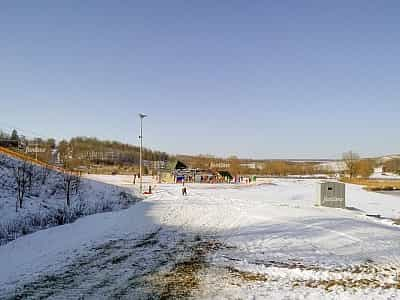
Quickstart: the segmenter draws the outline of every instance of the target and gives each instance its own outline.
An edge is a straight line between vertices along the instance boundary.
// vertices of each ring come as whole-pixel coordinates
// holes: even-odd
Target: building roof
[[[173,165],[173,169],[177,170],[181,170],[186,169],[189,167],[181,161],[177,160]]]

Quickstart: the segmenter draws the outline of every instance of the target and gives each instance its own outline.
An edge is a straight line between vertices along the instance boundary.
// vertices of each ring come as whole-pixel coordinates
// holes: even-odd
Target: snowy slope
[[[119,187],[109,184],[88,179],[81,179],[78,190],[71,192],[71,207],[66,207],[66,195],[62,188],[64,179],[62,174],[53,170],[45,172],[44,168],[34,165],[30,166],[33,174],[31,182],[31,187],[27,188],[26,195],[23,200],[23,206],[16,211],[16,180],[14,174],[14,169],[22,164],[22,161],[0,154],[0,245],[26,234],[45,228],[71,222],[80,217],[100,212],[115,210],[126,208],[131,204],[135,203],[139,198],[135,196],[135,191],[132,187]]]

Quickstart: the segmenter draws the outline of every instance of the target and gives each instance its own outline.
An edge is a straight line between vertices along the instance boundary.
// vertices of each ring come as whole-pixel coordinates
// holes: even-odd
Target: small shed
[[[338,182],[321,182],[317,184],[317,205],[335,208],[345,208],[345,184]]]

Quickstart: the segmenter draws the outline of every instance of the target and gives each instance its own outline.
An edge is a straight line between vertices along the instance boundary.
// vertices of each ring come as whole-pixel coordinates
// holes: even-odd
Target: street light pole
[[[142,156],[143,138],[143,119],[148,116],[139,112],[140,122],[140,137],[139,135],[140,143],[140,164],[139,168],[140,184],[140,193],[142,193]]]

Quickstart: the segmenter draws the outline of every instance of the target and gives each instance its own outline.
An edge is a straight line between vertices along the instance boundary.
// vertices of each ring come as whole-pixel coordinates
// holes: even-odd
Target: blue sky
[[[144,125],[145,145],[172,153],[208,153],[223,156],[233,155],[258,158],[334,158],[351,149],[365,156],[400,152],[399,131],[400,91],[399,59],[400,47],[400,2],[394,1],[181,1],[13,1],[0,3],[0,128],[19,127],[29,135],[37,133],[45,137],[67,138],[80,135],[137,143],[139,127],[138,112],[150,114]]]

